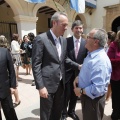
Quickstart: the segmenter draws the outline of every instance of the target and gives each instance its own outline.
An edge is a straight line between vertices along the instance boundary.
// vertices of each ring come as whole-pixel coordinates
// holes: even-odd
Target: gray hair
[[[98,28],[96,28],[94,29],[98,31],[93,35],[94,39],[98,39],[99,41],[99,45],[100,47],[104,47],[106,44],[108,40],[108,36],[106,31],[104,29]]]
[[[56,12],[52,15],[51,20],[51,24],[50,25],[52,28],[52,22],[54,21],[58,21],[59,20],[59,16],[62,15],[66,16],[67,18],[67,14],[64,12],[58,11],[60,12]]]
[[[0,38],[0,47],[4,47],[7,48],[8,46],[8,42],[6,38],[4,37],[6,36],[1,35]]]

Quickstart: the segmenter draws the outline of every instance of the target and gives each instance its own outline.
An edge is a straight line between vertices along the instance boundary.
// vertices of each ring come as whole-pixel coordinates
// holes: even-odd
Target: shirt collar
[[[100,49],[95,50],[92,52],[88,52],[88,55],[92,58],[93,58],[98,55],[100,51],[104,51],[104,48],[100,48]]]
[[[58,39],[51,29],[50,28],[50,32],[52,35],[54,40],[59,40],[59,36]]]
[[[73,34],[73,39],[75,44],[76,41],[77,39],[80,44],[81,40],[81,36],[78,40]]]

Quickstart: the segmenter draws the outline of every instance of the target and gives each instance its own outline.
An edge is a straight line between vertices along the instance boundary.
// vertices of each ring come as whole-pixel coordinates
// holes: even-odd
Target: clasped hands
[[[75,78],[77,79],[75,79],[73,84],[74,86],[74,91],[76,95],[76,96],[80,96],[81,95],[80,92],[80,87],[79,89],[77,85],[78,83],[78,77]],[[39,89],[39,95],[44,98],[48,98],[48,94],[49,95],[47,90],[46,87],[41,88],[43,89]],[[79,71],[80,70],[82,66],[82,64],[78,66]]]

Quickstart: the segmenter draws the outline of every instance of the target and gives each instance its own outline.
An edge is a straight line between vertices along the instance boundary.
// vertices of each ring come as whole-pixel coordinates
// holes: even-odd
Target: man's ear
[[[55,23],[55,21],[52,21],[53,26]]]
[[[97,45],[99,44],[99,40],[95,39],[97,40],[93,40],[96,42],[94,42],[96,46]]]

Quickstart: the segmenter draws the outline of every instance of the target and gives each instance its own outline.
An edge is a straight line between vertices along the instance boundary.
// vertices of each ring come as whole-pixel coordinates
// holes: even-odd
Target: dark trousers
[[[61,116],[61,112],[63,108],[63,92],[64,90],[62,80],[61,80],[57,90],[56,93],[55,93],[50,94],[49,92],[49,95],[47,99],[45,98],[40,97],[40,120],[60,120]]]
[[[2,99],[0,98],[1,105],[5,116],[6,120],[18,120],[18,118],[17,117],[13,106],[12,99],[11,95],[7,96],[6,98]],[[1,119],[2,120],[2,116]]]
[[[2,120],[1,109],[0,111],[0,120]]]
[[[68,81],[70,82],[66,83],[65,88],[64,101],[64,105],[62,113],[63,117],[65,115],[67,115],[67,106],[68,108],[68,113],[74,113],[75,111],[76,104],[77,100],[77,97],[74,92],[73,82],[72,81]]]
[[[83,116],[83,120],[102,120],[104,114],[105,100],[105,95],[94,99],[92,99],[89,97],[85,95],[82,95],[81,98],[82,110]]]
[[[119,119],[118,118],[120,119],[120,80],[118,81],[111,80],[111,84],[112,96],[112,110],[113,108],[112,116],[111,117],[115,119]]]

